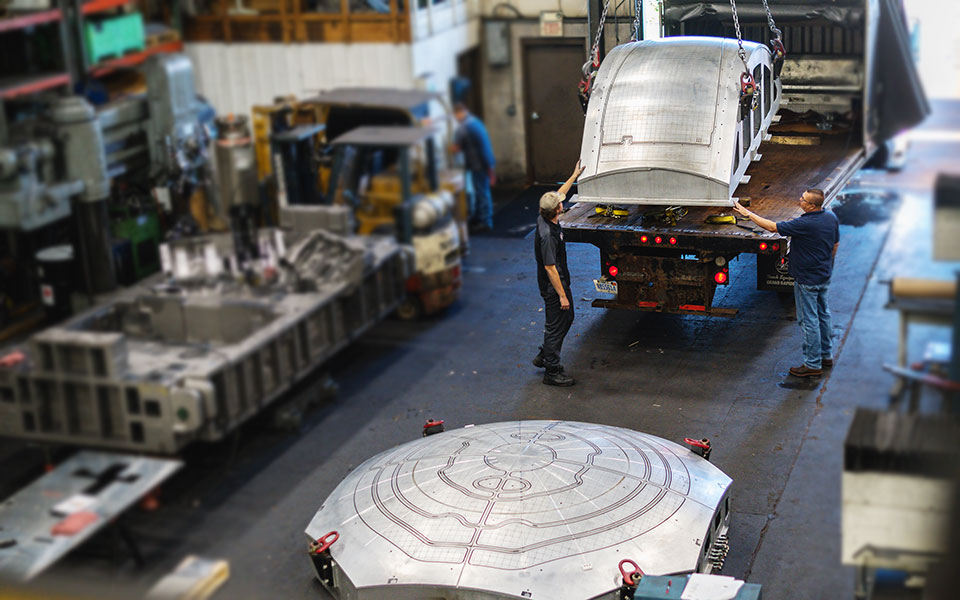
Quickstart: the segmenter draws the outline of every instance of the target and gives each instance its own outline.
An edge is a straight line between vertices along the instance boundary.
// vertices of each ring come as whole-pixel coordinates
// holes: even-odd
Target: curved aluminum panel
[[[728,520],[725,498],[731,481],[723,472],[685,447],[654,436],[621,428],[564,421],[518,421],[468,427],[416,440],[380,454],[363,463],[338,486],[317,512],[305,532],[314,540],[335,529],[341,535],[330,551],[338,569],[339,588],[331,590],[338,598],[422,597],[453,598],[593,598],[617,589],[619,560],[633,558],[647,574],[668,574],[707,569],[704,546],[726,531]]]
[[[776,89],[763,96],[758,128],[748,127],[742,133],[739,121],[739,86],[743,65],[737,55],[736,40],[702,37],[673,37],[622,44],[610,52],[599,69],[587,110],[581,154],[585,169],[578,186],[580,201],[652,204],[731,204],[730,198],[779,105],[779,81],[771,83]],[[744,42],[749,69],[771,67],[771,52],[762,44]]]

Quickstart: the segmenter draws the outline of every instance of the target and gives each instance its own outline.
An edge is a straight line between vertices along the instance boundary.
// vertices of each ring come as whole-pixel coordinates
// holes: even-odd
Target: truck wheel
[[[396,315],[402,320],[411,321],[420,318],[423,312],[422,304],[417,297],[409,293],[404,301],[396,310]]]

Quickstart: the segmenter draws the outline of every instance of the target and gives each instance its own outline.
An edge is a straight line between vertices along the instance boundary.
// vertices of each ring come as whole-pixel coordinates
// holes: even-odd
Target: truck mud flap
[[[778,254],[762,254],[757,254],[757,289],[764,291],[793,292],[794,278],[788,274],[788,263],[786,258]]]

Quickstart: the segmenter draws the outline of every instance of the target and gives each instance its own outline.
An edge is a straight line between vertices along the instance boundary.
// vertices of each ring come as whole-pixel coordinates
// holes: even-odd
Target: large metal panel
[[[152,491],[180,468],[181,462],[174,460],[86,451],[82,451],[0,504],[0,527],[4,538],[14,542],[0,549],[0,579],[23,581],[32,579],[114,520],[142,497]],[[90,523],[74,533],[56,533],[58,525],[73,514],[75,520],[80,514]]]
[[[305,530],[313,541],[335,530],[340,538],[330,549],[339,583],[332,591],[337,598],[595,598],[617,589],[619,560],[630,557],[648,574],[670,574],[712,569],[707,550],[726,533],[729,521],[726,497],[731,480],[719,469],[684,447],[660,438],[622,428],[564,421],[516,421],[463,428],[414,441],[377,455],[357,467],[329,496]]]

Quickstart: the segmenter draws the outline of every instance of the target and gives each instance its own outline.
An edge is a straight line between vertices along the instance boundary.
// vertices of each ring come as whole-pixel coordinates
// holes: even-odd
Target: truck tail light
[[[781,248],[780,247],[779,243],[773,243],[771,247],[771,248],[773,251],[777,251]]]
[[[663,240],[664,239],[660,236],[656,236],[654,239],[654,243],[660,245],[658,244],[662,244]]]
[[[668,241],[670,245],[677,245],[677,238],[673,237],[670,237]]]
[[[608,269],[608,272],[610,276],[615,278],[617,276],[618,272],[618,267],[615,265],[610,265]]]
[[[647,235],[642,235],[640,238],[641,243],[645,244],[648,243],[649,239]]]
[[[762,251],[766,251],[768,248],[768,244],[765,242],[760,242],[759,246],[759,250]]]
[[[728,281],[728,274],[723,271],[717,271],[714,277],[716,283],[721,285],[725,285]]]

